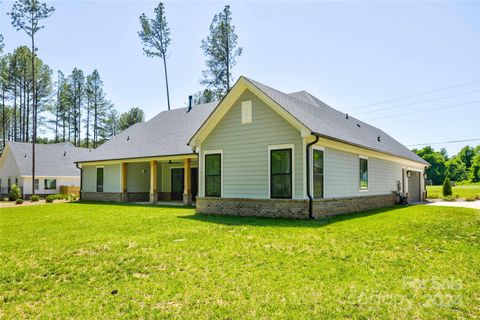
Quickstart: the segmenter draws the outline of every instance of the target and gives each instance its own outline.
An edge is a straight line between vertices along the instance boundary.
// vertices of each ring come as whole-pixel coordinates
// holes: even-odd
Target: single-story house
[[[287,94],[242,76],[222,101],[162,112],[147,122],[137,124],[121,133],[83,158],[77,160],[82,169],[82,198],[88,200],[150,202],[177,200],[189,205],[195,202],[197,212],[219,214],[273,216],[301,218],[343,213],[391,205],[395,202],[393,191],[405,192],[412,201],[424,200],[424,171],[429,164],[383,131],[330,107],[306,91]]]
[[[35,144],[35,194],[44,195],[59,193],[61,186],[80,186],[80,171],[75,165],[74,160],[85,156],[89,153],[88,149],[75,147],[69,142],[64,143],[48,144]],[[4,196],[9,194],[11,186],[15,184],[20,187],[24,198],[29,198],[32,194],[32,144],[20,142],[7,142],[4,150],[0,158],[0,195]]]

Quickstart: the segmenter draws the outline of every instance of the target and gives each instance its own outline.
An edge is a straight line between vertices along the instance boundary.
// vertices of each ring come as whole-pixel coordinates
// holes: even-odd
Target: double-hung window
[[[44,189],[47,190],[55,190],[56,188],[56,179],[44,179]]]
[[[215,153],[216,154],[205,154],[205,196],[210,197],[221,197],[221,156],[223,155]]]
[[[368,159],[366,158],[361,158],[363,157],[359,158],[359,168],[360,186],[360,190],[368,190]]]
[[[96,170],[96,191],[99,192],[103,192],[104,188],[104,168],[102,167],[97,167]]]
[[[273,150],[270,150],[270,194],[271,198],[292,198],[292,149],[277,149]]]
[[[39,179],[34,179],[34,190],[39,190]]]
[[[313,193],[315,199],[324,198],[324,151],[319,149],[313,149],[313,162],[312,160],[313,168]]]

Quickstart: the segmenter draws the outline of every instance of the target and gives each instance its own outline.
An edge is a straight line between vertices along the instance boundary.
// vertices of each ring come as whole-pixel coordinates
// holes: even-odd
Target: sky
[[[382,129],[407,146],[468,139],[480,139],[480,1],[366,2],[359,1],[315,2],[266,2],[229,2],[242,54],[233,70],[235,79],[243,75],[287,93],[306,90],[331,106]],[[95,68],[99,71],[108,97],[121,113],[134,106],[145,110],[148,119],[167,108],[162,60],[144,56],[138,35],[140,14],[151,16],[158,2],[148,1],[50,1],[57,11],[44,23],[46,27],[37,33],[38,54],[54,71],[61,70],[68,75],[76,66],[89,75]],[[200,2],[173,1],[164,3],[173,41],[167,59],[172,109],[186,106],[189,95],[201,89],[199,82],[205,61],[200,45],[202,39],[206,38],[213,16],[222,10],[227,1]],[[0,32],[5,36],[6,52],[30,41],[25,34],[14,29],[6,13],[12,9],[13,1],[3,1],[0,5]],[[446,148],[451,156],[466,144],[477,145],[480,141],[433,144],[434,149]]]

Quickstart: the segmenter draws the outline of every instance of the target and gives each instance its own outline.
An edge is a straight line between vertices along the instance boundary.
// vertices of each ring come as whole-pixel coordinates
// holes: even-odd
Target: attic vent
[[[242,115],[241,122],[243,124],[253,123],[252,122],[252,101],[250,100],[246,100],[248,101],[242,101],[242,112],[241,117]]]
[[[356,124],[358,125],[356,126],[360,128],[362,126],[360,124]]]
[[[25,154],[24,157],[25,159],[27,156],[27,154]]]
[[[381,142],[381,139],[379,135],[377,138],[378,143],[379,142]]]
[[[349,119],[349,116],[347,112],[346,115],[346,119]]]

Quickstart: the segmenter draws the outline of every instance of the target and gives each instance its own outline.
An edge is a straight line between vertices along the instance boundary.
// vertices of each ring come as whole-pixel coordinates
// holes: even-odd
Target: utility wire
[[[398,105],[390,107],[377,109],[358,113],[354,114],[356,116],[363,114],[365,114],[387,110],[395,109],[396,108],[414,105],[433,101],[436,101],[453,97],[470,94],[473,93],[480,92],[480,90],[473,90],[475,91],[470,91],[441,97],[430,99],[422,100],[422,101],[405,104]]]
[[[368,120],[370,121],[377,120],[381,119],[394,117],[401,116],[409,115],[415,113],[415,114],[418,113],[431,111],[436,110],[449,108],[457,106],[472,104],[480,101],[480,100],[475,100],[473,101],[449,105],[438,107],[428,109],[420,110],[413,112],[402,113],[391,115],[384,116],[371,119]]]
[[[480,81],[471,81],[469,82],[468,82],[452,86],[442,88],[434,90],[423,92],[411,95],[409,95],[398,98],[393,99],[385,100],[375,103],[354,107],[347,110],[348,111],[364,108],[368,107],[387,103],[401,100],[414,97],[425,95],[432,93],[438,92],[450,89],[464,86],[480,82]]]
[[[410,147],[413,146],[424,146],[429,145],[444,144],[457,143],[462,142],[466,142],[479,141],[480,139],[480,138],[475,138],[477,139],[469,139],[459,140],[447,141],[439,142],[427,143],[417,144],[405,145]]]

